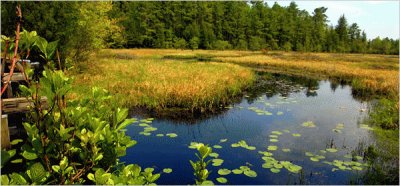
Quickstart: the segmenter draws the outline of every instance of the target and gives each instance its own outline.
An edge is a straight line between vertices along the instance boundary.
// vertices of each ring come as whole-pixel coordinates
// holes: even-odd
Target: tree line
[[[105,47],[120,48],[169,48],[192,49],[215,49],[258,50],[262,49],[309,52],[371,53],[382,54],[399,54],[399,39],[377,37],[369,41],[365,32],[361,30],[357,23],[349,23],[344,15],[340,17],[336,25],[328,25],[327,8],[323,7],[316,8],[312,13],[300,9],[294,1],[288,6],[280,6],[277,2],[271,5],[262,1],[211,2],[130,2],[116,1],[118,2],[21,2],[25,17],[24,27],[28,30],[37,30],[39,34],[51,40],[60,40],[60,45],[65,48],[69,55],[76,55],[88,49]],[[13,33],[14,9],[16,2],[2,2],[1,11],[2,34],[8,34]]]

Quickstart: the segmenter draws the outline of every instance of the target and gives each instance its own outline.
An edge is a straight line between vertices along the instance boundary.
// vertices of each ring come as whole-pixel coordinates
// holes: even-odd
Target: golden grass
[[[268,71],[278,71],[286,73],[300,74],[309,76],[316,75],[331,78],[339,78],[339,79],[351,81],[355,88],[363,89],[389,96],[398,96],[398,90],[399,78],[398,69],[398,56],[371,55],[353,54],[339,54],[317,53],[301,53],[269,52],[272,54],[257,54],[239,57],[222,57],[214,58],[220,61],[239,64],[249,66],[253,66],[261,67]]]
[[[118,101],[125,106],[144,106],[148,108],[159,109],[164,109],[174,107],[186,108],[191,110],[196,109],[208,110],[229,102],[232,97],[241,93],[242,90],[253,82],[255,78],[254,73],[249,69],[238,65],[210,62],[204,63],[148,58],[149,56],[173,54],[176,50],[105,50],[94,56],[84,67],[84,73],[75,73],[74,96],[78,96],[85,93],[93,86],[97,86],[105,88],[115,95]],[[135,58],[127,60],[115,58],[115,54],[134,55]]]

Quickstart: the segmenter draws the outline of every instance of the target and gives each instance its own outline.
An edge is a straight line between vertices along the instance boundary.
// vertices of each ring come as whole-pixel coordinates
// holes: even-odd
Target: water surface
[[[227,184],[348,184],[356,179],[362,174],[366,167],[361,165],[362,170],[347,170],[334,170],[339,168],[322,162],[324,161],[331,162],[335,160],[358,162],[364,164],[363,160],[354,158],[364,146],[373,142],[370,136],[370,130],[360,123],[366,116],[367,103],[359,101],[352,97],[351,87],[344,85],[340,85],[326,81],[320,81],[275,75],[268,82],[260,83],[245,95],[239,103],[233,104],[220,114],[193,122],[176,121],[160,118],[154,119],[150,125],[158,129],[147,136],[140,134],[144,128],[137,123],[129,126],[127,132],[139,144],[127,150],[127,155],[120,160],[128,163],[135,163],[145,167],[154,167],[156,171],[161,172],[163,168],[172,168],[173,172],[169,174],[162,174],[157,184],[194,184],[194,176],[189,160],[196,160],[195,150],[187,148],[191,142],[200,142],[206,144],[223,146],[219,149],[213,149],[224,162],[221,166],[216,167],[209,164],[207,169],[212,171],[209,177],[215,184],[219,184],[215,179],[219,177],[218,170],[224,168],[232,170],[245,165],[256,171],[258,177],[252,178],[242,174],[237,175],[232,173],[223,177],[228,179]],[[299,173],[292,173],[283,167],[278,174],[261,166],[265,163],[259,151],[266,151],[271,144],[279,148],[275,151],[269,151],[277,161],[289,161],[303,168]],[[241,140],[245,140],[248,145],[256,147],[256,150],[250,150],[240,147],[234,148],[230,145]],[[324,157],[317,162],[313,161],[304,153],[309,152],[315,156],[320,155]],[[272,131],[283,133],[277,137],[277,142],[270,142]],[[315,127],[311,128],[302,126],[307,121],[314,123]],[[175,133],[178,137],[172,138],[165,136],[168,133]],[[328,148],[338,149],[337,152],[323,152]],[[227,142],[220,143],[220,139],[227,139]],[[131,116],[141,119],[145,118],[133,115]],[[284,153],[283,148],[291,150]],[[163,133],[164,137],[155,136]],[[296,137],[292,135],[300,134],[302,136]]]

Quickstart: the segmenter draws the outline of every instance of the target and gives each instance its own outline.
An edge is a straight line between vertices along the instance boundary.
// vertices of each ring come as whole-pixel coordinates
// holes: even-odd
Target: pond
[[[195,149],[188,148],[192,142],[209,144],[218,155],[218,159],[222,159],[224,163],[210,163],[207,168],[212,171],[209,177],[215,184],[219,184],[215,178],[223,177],[228,180],[227,184],[347,184],[353,182],[363,174],[367,165],[361,156],[363,149],[369,144],[373,143],[371,128],[360,123],[367,117],[368,103],[353,97],[351,87],[328,81],[321,81],[273,74],[269,74],[267,80],[259,82],[245,94],[240,101],[227,107],[220,113],[194,121],[174,120],[159,118],[147,120],[144,116],[132,115],[142,121],[134,124],[127,128],[127,132],[138,144],[127,150],[127,155],[121,158],[122,162],[139,164],[143,167],[154,167],[156,171],[162,172],[163,168],[171,168],[174,172],[162,175],[157,184],[194,184],[194,176],[189,160],[196,160]],[[238,171],[245,166],[256,172],[257,176],[250,177]],[[219,169],[237,170],[227,175],[222,176],[218,174]]]

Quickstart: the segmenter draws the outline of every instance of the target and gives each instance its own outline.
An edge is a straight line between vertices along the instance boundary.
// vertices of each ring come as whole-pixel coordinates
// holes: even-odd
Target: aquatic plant
[[[192,165],[193,171],[194,169],[195,181],[196,185],[206,184],[207,185],[213,185],[213,182],[207,179],[210,173],[207,169],[207,166],[211,160],[206,161],[206,159],[212,152],[212,148],[207,145],[205,145],[201,143],[197,144],[197,149],[198,153],[196,153],[196,155],[198,159],[195,163],[191,160],[189,160],[191,165]]]

